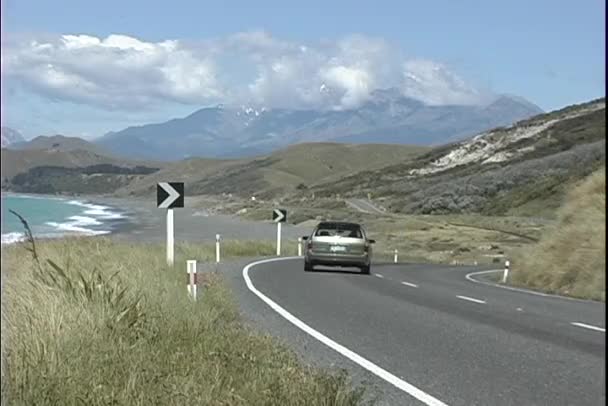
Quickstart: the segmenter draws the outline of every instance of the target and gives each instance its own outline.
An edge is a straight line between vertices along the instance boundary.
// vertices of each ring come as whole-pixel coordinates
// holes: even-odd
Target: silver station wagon
[[[302,237],[305,242],[305,271],[312,271],[316,265],[350,267],[357,267],[361,269],[362,273],[369,274],[370,270],[372,255],[372,245],[376,241],[367,238],[365,231],[362,226],[356,223],[333,221],[326,221],[318,224],[310,236]]]

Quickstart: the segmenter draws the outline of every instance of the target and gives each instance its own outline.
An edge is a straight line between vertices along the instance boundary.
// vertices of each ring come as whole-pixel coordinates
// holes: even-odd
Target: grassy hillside
[[[20,150],[2,149],[1,153],[2,167],[2,189],[18,192],[37,193],[66,193],[70,194],[87,193],[110,193],[122,186],[128,185],[134,180],[162,168],[166,163],[131,161],[99,154],[86,150],[28,149]]]
[[[50,150],[66,152],[79,150],[91,152],[100,155],[110,156],[112,155],[109,151],[102,147],[93,143],[78,137],[69,137],[61,135],[55,135],[53,136],[39,136],[29,141],[22,142],[17,144],[11,145],[10,149],[29,150]]]
[[[252,159],[234,160],[217,160],[193,159],[171,164],[154,175],[133,183],[118,193],[123,194],[141,195],[153,193],[158,180],[186,181],[189,196],[206,194],[213,195],[228,193],[248,197],[252,195],[269,198],[278,196],[297,189],[304,190],[323,181],[335,180],[349,174],[364,170],[377,169],[392,163],[407,161],[429,149],[425,147],[397,145],[379,145],[375,144],[357,145],[334,143],[314,143],[295,145],[268,155]]]
[[[428,214],[467,213],[525,215],[549,215],[561,204],[564,194],[572,184],[585,177],[605,163],[605,99],[591,102],[535,117],[508,128],[499,128],[461,142],[438,147],[411,160],[379,169],[356,173],[338,180],[315,186],[312,190],[292,196],[295,201],[313,192],[320,197],[336,196],[364,197],[370,192],[392,212]]]
[[[514,263],[511,283],[560,294],[605,301],[606,277],[606,239],[605,235],[606,221],[606,178],[605,167],[595,172],[569,192],[566,202],[558,211],[558,221],[556,225],[548,229],[538,243],[519,252]]]
[[[185,285],[186,275],[182,267],[171,268],[166,265],[162,247],[154,245],[116,243],[109,239],[85,238],[48,241],[37,244],[38,262],[26,251],[27,245],[12,246],[2,252],[3,291],[2,296],[2,404],[27,405],[303,405],[331,405],[342,406],[363,404],[361,389],[352,387],[346,375],[339,371],[323,371],[304,365],[294,354],[271,338],[246,328],[241,321],[230,291],[208,262],[214,255],[214,246],[180,245],[176,246],[176,264],[185,264],[186,259],[197,258],[200,262],[199,300],[194,302],[188,298]],[[273,251],[273,244],[249,243],[226,244],[225,255],[269,256]]]

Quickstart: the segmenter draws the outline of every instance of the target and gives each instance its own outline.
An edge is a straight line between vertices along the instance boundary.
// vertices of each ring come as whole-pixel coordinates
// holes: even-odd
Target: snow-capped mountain
[[[5,148],[13,144],[24,142],[25,140],[21,133],[11,128],[2,126],[0,129],[1,141],[1,148]]]
[[[118,155],[133,157],[174,160],[189,156],[218,157],[236,157],[266,153],[296,143],[318,141],[328,141],[358,143],[387,143],[432,145],[477,133],[533,116],[542,112],[537,106],[510,96],[501,96],[488,105],[478,106],[465,105],[445,106],[428,105],[418,100],[404,96],[398,89],[391,88],[373,91],[369,99],[356,109],[344,110],[317,110],[269,109],[247,105],[234,107],[220,106],[201,109],[186,117],[161,123],[128,128],[117,132],[110,132],[96,141]],[[331,87],[322,85],[319,89],[320,93],[332,92]]]

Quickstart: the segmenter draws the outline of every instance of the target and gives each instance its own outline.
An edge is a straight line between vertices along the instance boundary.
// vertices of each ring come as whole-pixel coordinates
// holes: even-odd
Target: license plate
[[[346,247],[342,246],[333,246],[329,249],[333,252],[342,252],[346,251]]]

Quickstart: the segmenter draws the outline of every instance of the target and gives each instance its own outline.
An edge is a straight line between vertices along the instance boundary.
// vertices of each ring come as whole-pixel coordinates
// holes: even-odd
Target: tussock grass
[[[364,402],[361,388],[353,388],[344,372],[329,373],[303,365],[293,353],[275,343],[273,339],[247,330],[241,322],[230,291],[215,272],[211,272],[199,301],[194,302],[186,296],[185,259],[208,259],[214,256],[214,246],[183,245],[176,250],[176,267],[166,266],[164,250],[160,245],[118,243],[106,238],[67,238],[36,243],[35,258],[27,243],[2,248],[2,266],[4,286],[2,297],[2,404],[22,405],[355,405]],[[274,247],[269,243],[225,243],[223,256],[253,255],[258,256],[273,253]]]
[[[605,301],[606,256],[606,240],[605,236],[606,220],[606,194],[605,167],[591,175],[569,193],[566,201],[557,213],[557,224],[549,229],[541,238],[539,243],[520,251],[513,265],[512,284],[527,286],[549,292],[563,294],[581,298]]]

